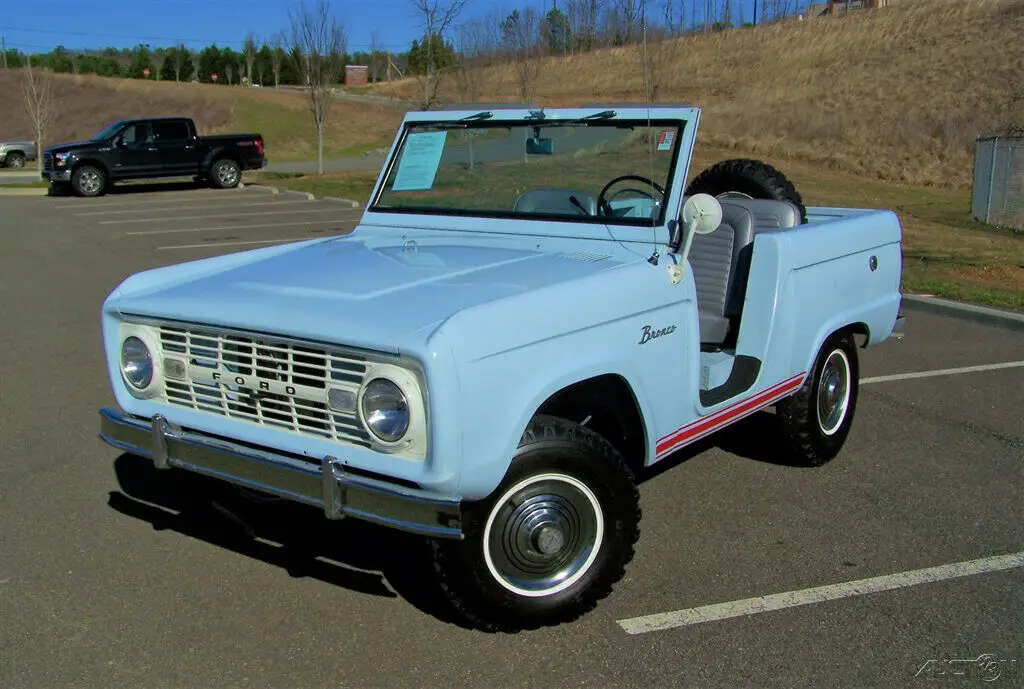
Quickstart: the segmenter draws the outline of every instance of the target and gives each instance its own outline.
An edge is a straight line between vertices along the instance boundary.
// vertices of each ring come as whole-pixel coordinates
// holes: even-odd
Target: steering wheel
[[[609,189],[615,184],[621,181],[628,180],[638,181],[646,184],[656,189],[664,200],[665,191],[662,186],[650,179],[637,175],[627,174],[615,178],[607,183],[598,196],[597,201],[598,213],[608,215],[613,215],[612,209],[608,201],[605,196]],[[653,202],[655,201],[653,195],[648,194]]]

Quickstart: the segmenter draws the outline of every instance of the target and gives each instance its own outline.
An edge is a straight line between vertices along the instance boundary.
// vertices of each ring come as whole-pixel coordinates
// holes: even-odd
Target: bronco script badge
[[[676,330],[676,326],[674,325],[669,326],[656,330],[652,330],[650,325],[644,325],[642,331],[642,336],[638,344],[642,345],[651,340],[665,335],[670,334]]]

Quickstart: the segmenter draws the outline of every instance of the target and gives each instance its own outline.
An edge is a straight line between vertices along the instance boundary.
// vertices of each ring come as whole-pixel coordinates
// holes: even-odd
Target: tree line
[[[755,0],[753,12],[734,0],[566,0],[552,0],[551,8],[544,14],[528,6],[505,13],[496,10],[465,22],[455,21],[469,0],[450,0],[446,6],[439,0],[410,0],[425,19],[425,31],[407,50],[399,52],[384,50],[378,34],[371,35],[370,50],[347,52],[338,57],[346,64],[366,66],[369,82],[379,82],[398,76],[423,76],[459,67],[480,66],[500,60],[521,60],[523,56],[568,55],[691,33],[722,30],[784,19],[801,10],[803,0]],[[212,44],[195,51],[181,43],[167,47],[139,44],[132,48],[108,48],[71,51],[61,45],[48,52],[28,54],[10,48],[3,57],[3,67],[20,68],[28,62],[61,73],[94,74],[102,76],[228,84],[301,85],[302,66],[289,33],[281,31],[260,40],[250,33],[240,50]]]

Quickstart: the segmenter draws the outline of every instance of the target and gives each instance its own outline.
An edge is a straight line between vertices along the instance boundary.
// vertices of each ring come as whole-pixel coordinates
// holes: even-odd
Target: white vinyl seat
[[[746,287],[755,235],[762,232],[780,231],[799,224],[800,217],[798,208],[790,202],[758,199],[724,198],[720,200],[723,214],[719,228],[711,234],[694,236],[688,260],[692,267],[696,287],[699,316],[700,340],[702,345],[722,346],[736,333],[746,294]]]

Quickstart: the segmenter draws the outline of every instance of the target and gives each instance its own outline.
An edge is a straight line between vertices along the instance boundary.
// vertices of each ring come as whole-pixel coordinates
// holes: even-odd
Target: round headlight
[[[145,389],[152,381],[154,368],[152,358],[148,349],[142,340],[132,335],[123,342],[121,350],[121,369],[126,380],[137,389]]]
[[[364,392],[361,403],[362,415],[371,432],[383,441],[391,443],[400,440],[408,430],[410,423],[410,414],[408,402],[401,389],[388,379],[378,378],[369,383]]]

